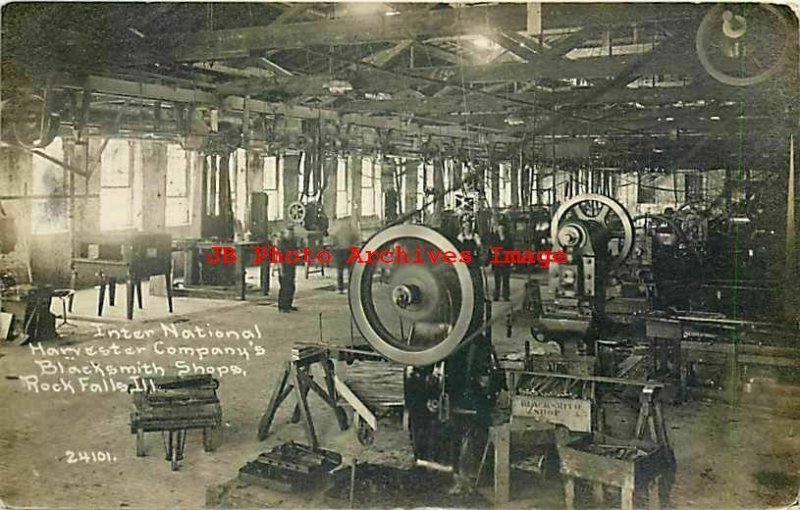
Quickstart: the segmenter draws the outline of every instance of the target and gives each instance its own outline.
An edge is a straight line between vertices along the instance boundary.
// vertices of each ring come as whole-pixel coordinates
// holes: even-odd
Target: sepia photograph
[[[463,2],[341,0],[332,2],[6,1],[0,5],[0,473],[0,509],[622,509],[800,509],[800,8],[795,0],[740,2],[551,1]]]

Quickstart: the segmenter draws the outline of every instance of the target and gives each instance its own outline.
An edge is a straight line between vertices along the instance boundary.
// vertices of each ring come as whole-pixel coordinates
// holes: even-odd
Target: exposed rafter
[[[491,33],[501,27],[511,30],[524,30],[525,19],[519,16],[521,6],[515,5],[496,5],[455,9],[419,10],[399,13],[393,16],[361,16],[356,19],[347,17],[325,21],[272,25],[264,27],[251,27],[162,36],[151,42],[154,52],[153,56],[160,56],[175,61],[201,61],[248,56],[254,51],[275,48],[292,48],[369,43],[385,41],[399,41],[433,35],[452,35]],[[164,48],[172,49],[165,53]]]
[[[221,97],[213,93],[154,84],[148,84],[97,76],[90,76],[84,80],[70,83],[65,85],[78,89],[85,89],[99,94],[182,103],[198,106],[212,107],[235,112],[243,112],[246,108],[249,112],[283,116],[300,119],[321,119],[344,124],[353,124],[365,127],[384,129],[388,128],[411,135],[435,135],[454,138],[472,138],[481,130],[476,128],[469,132],[456,126],[426,126],[398,117],[368,117],[357,113],[341,115],[333,110],[268,102],[236,96]],[[488,139],[498,142],[512,143],[517,141],[515,137],[498,134],[484,133]]]

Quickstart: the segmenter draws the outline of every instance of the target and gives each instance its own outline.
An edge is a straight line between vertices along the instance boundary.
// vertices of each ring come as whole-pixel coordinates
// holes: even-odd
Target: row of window
[[[109,230],[139,227],[143,222],[141,193],[143,176],[140,144],[127,140],[109,140],[102,153],[100,163],[100,191],[99,195],[100,215],[99,221],[101,230]],[[54,233],[68,230],[69,212],[68,173],[66,169],[44,158],[34,157],[32,171],[32,225],[35,233]],[[165,219],[167,227],[188,225],[190,220],[190,202],[189,197],[190,181],[195,161],[179,145],[167,145]],[[63,140],[58,138],[43,151],[49,156],[61,162],[65,159]],[[95,197],[83,195],[83,191],[76,187],[76,197],[88,199]]]
[[[102,154],[100,165],[100,229],[107,230],[142,227],[142,146],[133,140],[109,140]],[[46,159],[35,157],[33,161],[33,226],[36,233],[66,231],[68,227],[68,174],[66,169]],[[396,161],[399,176],[387,174],[391,169],[366,156],[361,164],[361,215],[383,217],[383,179],[400,188],[401,196],[406,196],[410,184],[416,187],[417,207],[424,205],[426,189],[434,187],[433,164],[420,165],[415,184],[411,183],[403,170],[405,161],[401,158]],[[169,144],[166,153],[166,177],[165,222],[168,227],[189,225],[191,216],[191,177],[199,173],[197,157],[175,144]],[[265,157],[258,160],[263,163],[263,189],[268,195],[268,217],[272,220],[282,220],[284,204],[299,197],[284,197],[283,174],[283,158]],[[342,218],[351,215],[353,193],[347,159],[340,156],[336,168],[336,218]],[[243,210],[245,197],[239,190],[245,183],[246,152],[239,149],[231,155],[231,198],[237,209]],[[500,164],[499,203],[502,208],[511,203],[514,186],[510,164]],[[654,203],[656,192],[655,177],[642,176],[637,183],[638,203]],[[703,175],[687,172],[684,177],[686,199],[699,198],[703,192]],[[456,171],[462,171],[453,160],[446,160],[444,171],[444,190],[452,189]],[[599,189],[610,184],[601,181],[590,171],[583,180],[578,174],[578,183],[590,189]],[[59,137],[44,152],[58,160],[64,160],[64,145]],[[455,207],[455,194],[447,193],[444,207]],[[492,203],[492,188],[487,181],[485,188],[487,202]],[[308,197],[316,194],[313,179],[309,179]],[[300,181],[304,182],[305,162],[300,160]],[[553,182],[542,182],[543,188],[553,189]],[[532,191],[535,196],[536,181],[532,179]],[[518,190],[521,183],[519,172],[516,176]],[[555,197],[542,197],[546,203]],[[214,196],[218,190],[206,190]]]

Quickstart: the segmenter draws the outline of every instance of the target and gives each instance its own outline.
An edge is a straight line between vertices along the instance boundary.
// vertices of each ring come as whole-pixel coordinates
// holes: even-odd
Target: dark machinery
[[[7,120],[3,124],[3,140],[14,140],[16,144],[29,150],[43,148],[49,145],[57,136],[60,125],[60,115],[53,110],[53,98],[49,89],[45,89],[43,96],[28,93],[15,96],[2,102],[3,117]]]
[[[404,404],[417,464],[446,471],[462,471],[470,469],[471,453],[479,452],[485,439],[496,394],[490,333],[488,329],[490,308],[485,307],[482,276],[479,268],[460,263],[447,264],[424,258],[423,264],[355,264],[350,282],[349,303],[354,322],[368,343],[379,353],[393,362],[407,366],[404,377]],[[400,248],[413,255],[418,249],[425,255],[434,250],[459,252],[455,243],[439,232],[426,226],[404,224],[390,227],[377,233],[364,244],[362,251],[396,250]]]
[[[692,264],[697,268],[696,250],[695,245],[682,229],[677,219],[670,215],[656,215],[644,214],[633,219],[635,234],[634,246],[628,258],[615,272],[609,282],[606,306],[606,313],[616,324],[630,324],[651,310],[667,308],[676,304],[675,289],[685,289],[692,284]]]
[[[289,219],[295,226],[295,233],[305,246],[314,251],[325,249],[325,239],[328,235],[329,221],[323,210],[322,203],[315,201],[305,202],[296,201],[288,204],[287,214]],[[321,272],[324,276],[324,266],[317,263],[317,268],[313,270],[308,264],[305,268],[305,276],[307,279],[311,272]]]
[[[509,210],[502,215],[503,220],[509,227],[511,235],[514,240],[515,249],[537,251],[550,249],[550,226],[551,216],[549,208],[544,206],[532,206],[523,210]],[[530,265],[519,265],[514,269],[528,272],[535,271]]]
[[[590,354],[605,311],[606,289],[609,273],[619,267],[629,255],[634,245],[634,230],[632,220],[622,205],[612,198],[597,194],[581,194],[563,203],[554,214],[551,224],[551,239],[554,251],[563,250],[567,255],[567,262],[563,264],[550,264],[546,285],[539,287],[541,308],[539,317],[534,329],[539,329],[547,336],[566,347],[565,342],[578,338],[582,340],[575,346],[581,351],[587,349]]]

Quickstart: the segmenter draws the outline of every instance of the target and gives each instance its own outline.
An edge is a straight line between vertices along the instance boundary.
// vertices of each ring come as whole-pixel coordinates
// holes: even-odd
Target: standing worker
[[[344,274],[346,267],[348,270],[348,284],[349,282],[349,275],[352,270],[352,265],[346,264],[351,252],[351,248],[358,245],[358,236],[349,223],[343,222],[336,226],[333,230],[332,236],[334,244],[334,262],[337,272],[337,288],[339,293],[343,294],[345,290]]]
[[[480,268],[484,256],[482,243],[479,235],[475,232],[474,223],[474,218],[469,214],[463,214],[460,219],[461,226],[461,230],[457,236],[459,250],[468,251],[472,254],[472,261],[467,265],[471,268]]]
[[[510,282],[511,264],[493,264],[492,270],[494,277],[494,284],[493,301],[499,301],[501,294],[504,301],[509,301],[510,297]],[[497,225],[496,231],[491,237],[490,248],[499,247],[504,252],[510,251],[514,249],[514,244],[513,240],[507,231],[507,226],[502,222]]]
[[[293,302],[295,291],[296,262],[287,262],[285,255],[283,260],[279,266],[279,279],[280,287],[278,299],[278,308],[280,313],[288,313],[299,309],[293,306]],[[294,232],[294,225],[289,224],[283,232],[283,236],[278,245],[278,248],[281,253],[286,254],[291,250],[296,252],[298,248]]]

